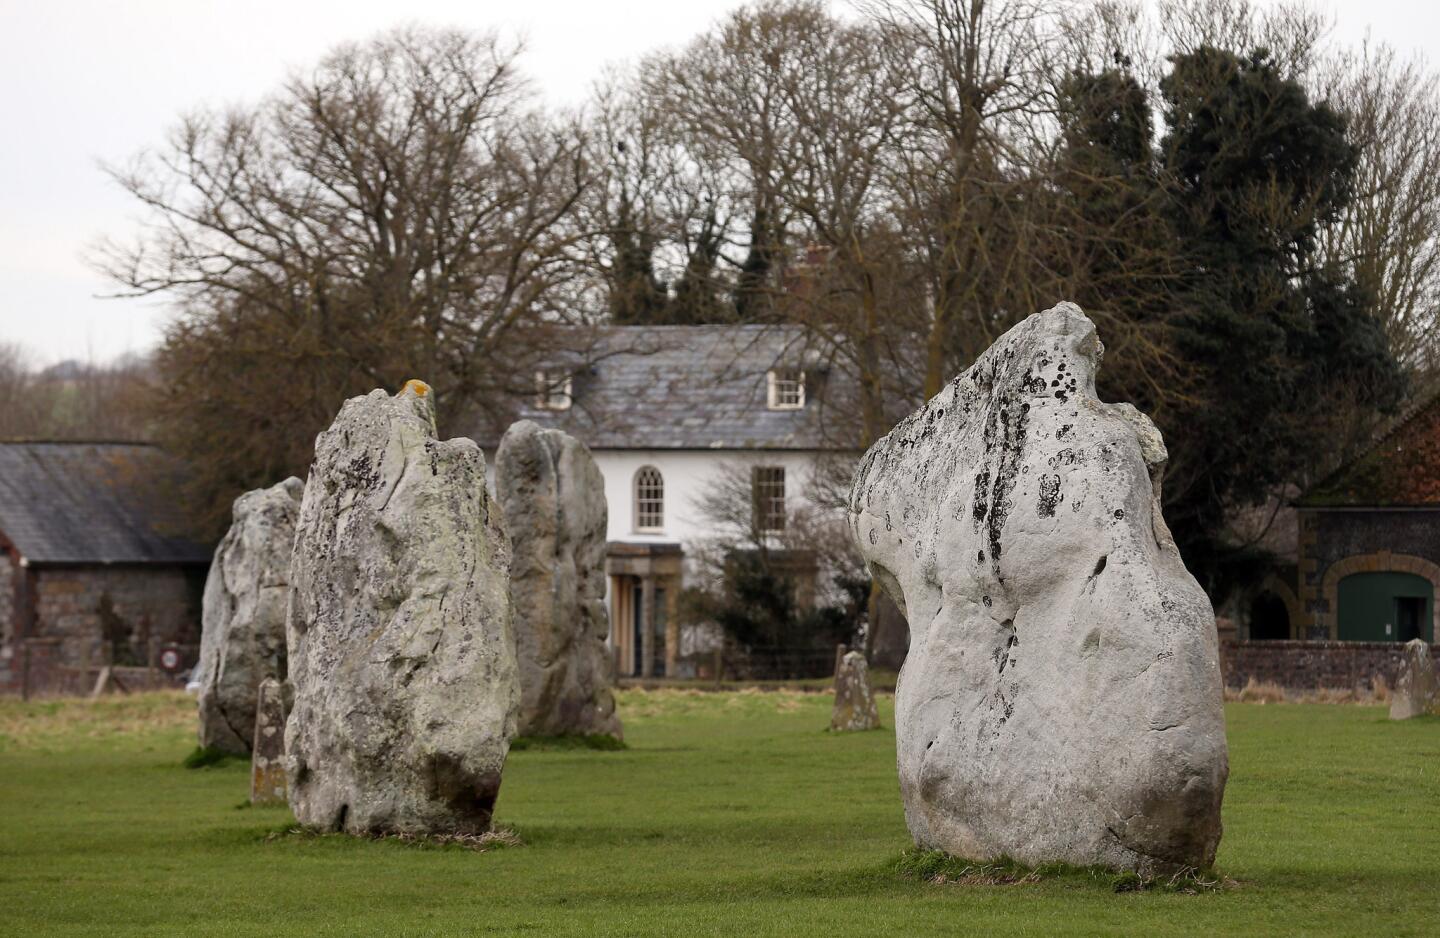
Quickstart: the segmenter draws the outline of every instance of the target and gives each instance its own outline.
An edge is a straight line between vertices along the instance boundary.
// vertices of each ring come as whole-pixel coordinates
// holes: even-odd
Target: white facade
[[[631,543],[679,543],[688,552],[692,544],[716,536],[716,522],[705,517],[701,505],[704,494],[736,468],[748,475],[752,466],[785,468],[786,507],[793,512],[812,494],[817,454],[800,451],[591,450],[604,478],[609,515],[607,541]],[[636,521],[636,477],[643,467],[653,467],[660,472],[664,486],[663,522],[659,530],[639,530]]]
[[[701,503],[706,493],[729,472],[738,470],[748,475],[752,467],[780,467],[785,469],[787,512],[793,512],[813,503],[817,462],[821,457],[834,458],[832,454],[805,451],[669,450],[621,450],[591,449],[603,477],[608,510],[607,542],[641,544],[679,544],[688,556],[694,544],[717,537],[716,522],[705,517]],[[636,479],[641,469],[648,467],[659,470],[664,486],[663,522],[658,530],[637,528]],[[487,484],[493,492],[493,469],[487,473]],[[494,467],[494,451],[485,454],[488,464]]]

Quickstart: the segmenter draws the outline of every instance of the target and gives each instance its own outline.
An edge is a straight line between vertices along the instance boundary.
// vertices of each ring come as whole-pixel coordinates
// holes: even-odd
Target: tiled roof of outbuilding
[[[1440,507],[1440,395],[1426,401],[1400,420],[1368,450],[1307,491],[1295,504],[1303,508],[1338,507]]]
[[[587,364],[557,363],[556,368],[573,367],[573,404],[567,411],[542,409],[530,398],[521,404],[515,419],[531,419],[542,426],[563,429],[593,449],[819,450],[838,448],[834,435],[825,433],[825,399],[837,400],[842,389],[815,357],[805,353],[802,333],[794,328],[741,325],[705,326],[611,327],[602,330],[584,356]],[[767,405],[767,371],[777,367],[807,370],[807,406],[798,410],[770,410]],[[487,449],[499,443],[492,432],[471,433]]]
[[[77,442],[0,442],[0,531],[31,564],[62,563],[208,563],[211,550],[180,534],[184,521],[169,490],[176,468],[160,449],[146,444]]]

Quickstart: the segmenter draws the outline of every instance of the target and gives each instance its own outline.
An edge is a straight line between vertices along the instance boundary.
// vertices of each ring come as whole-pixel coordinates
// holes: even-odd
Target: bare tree
[[[1033,182],[1028,145],[1037,134],[1030,124],[1047,113],[1048,75],[1058,48],[1058,12],[1064,5],[1033,0],[877,0],[868,8],[883,26],[915,49],[909,92],[914,116],[901,150],[906,162],[897,192],[902,196],[904,226],[917,233],[930,277],[931,316],[925,344],[924,393],[932,396],[955,369],[966,365],[1012,323],[1038,308],[1028,268],[1034,224],[1030,209],[1037,203],[1025,194]]]
[[[1403,58],[1387,46],[1366,44],[1355,52],[1339,56],[1326,64],[1324,79],[1329,94],[1349,120],[1349,132],[1359,150],[1355,200],[1340,221],[1326,231],[1327,253],[1336,262],[1353,268],[1358,282],[1371,294],[1396,356],[1429,387],[1440,352],[1440,191],[1440,81],[1417,60]]]
[[[149,391],[149,361],[129,357],[105,365],[68,360],[43,369],[34,366],[23,349],[12,343],[0,343],[0,399],[6,402],[0,413],[0,439],[91,441],[147,441],[151,430],[143,402]]]
[[[537,113],[515,63],[517,50],[488,35],[406,29],[338,49],[257,107],[188,116],[162,148],[110,173],[148,212],[149,221],[133,245],[102,245],[97,261],[128,295],[166,295],[184,311],[158,360],[173,393],[159,400],[162,433],[182,454],[210,468],[197,474],[202,503],[217,518],[237,488],[271,482],[280,472],[303,470],[309,442],[347,395],[419,376],[432,384],[446,417],[534,390],[534,364],[555,342],[553,326],[581,313],[567,299],[581,261],[581,236],[571,213],[590,181],[578,127]]]

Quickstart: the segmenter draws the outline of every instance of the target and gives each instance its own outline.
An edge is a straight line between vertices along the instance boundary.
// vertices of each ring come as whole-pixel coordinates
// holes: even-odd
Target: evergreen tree
[[[722,244],[722,233],[716,219],[713,203],[709,203],[694,242],[690,245],[686,265],[675,285],[674,295],[669,306],[668,321],[675,324],[698,324],[730,321],[733,317],[731,309],[720,299],[717,287],[717,270]]]
[[[1356,154],[1342,117],[1327,104],[1312,102],[1299,82],[1284,76],[1263,50],[1244,59],[1225,50],[1203,47],[1171,59],[1171,71],[1160,81],[1167,127],[1160,154],[1173,189],[1170,204],[1187,271],[1174,328],[1175,348],[1195,377],[1192,392],[1172,410],[1164,428],[1173,452],[1183,454],[1187,464],[1169,506],[1170,520],[1188,559],[1205,571],[1213,594],[1224,581],[1232,555],[1220,538],[1229,509],[1259,502],[1300,477],[1316,437],[1330,382],[1347,379],[1360,389],[1361,405],[1393,407],[1402,389],[1398,368],[1364,295],[1347,272],[1322,265],[1316,245],[1322,226],[1335,222],[1352,197]]]
[[[608,233],[614,253],[609,274],[609,288],[608,307],[611,321],[618,324],[653,324],[666,321],[668,298],[666,288],[655,276],[653,260],[657,239],[653,234],[640,230],[634,219],[634,212],[628,188],[622,184],[616,210],[617,225]]]

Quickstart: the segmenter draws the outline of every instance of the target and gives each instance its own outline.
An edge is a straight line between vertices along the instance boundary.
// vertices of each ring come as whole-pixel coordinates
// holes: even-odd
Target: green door
[[[1402,642],[1418,637],[1433,642],[1433,586],[1428,580],[1416,574],[1397,572],[1354,573],[1342,579],[1338,586],[1338,638],[1347,641]]]

